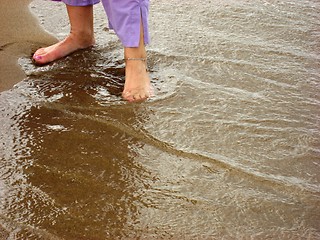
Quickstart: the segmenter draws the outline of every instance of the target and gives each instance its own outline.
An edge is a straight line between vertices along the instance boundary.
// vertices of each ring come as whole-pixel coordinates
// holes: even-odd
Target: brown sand
[[[55,42],[56,38],[50,35],[50,34],[40,27],[39,23],[36,17],[32,15],[28,7],[31,1],[32,0],[1,0],[0,5],[0,80],[0,92],[11,88],[15,84],[23,79],[26,76],[17,62],[18,58],[24,56],[31,56],[33,51],[40,46],[49,44]]]
[[[56,39],[40,28],[36,19],[30,12],[28,8],[29,0],[1,0],[0,5],[0,92],[10,89],[14,84],[22,80],[26,76],[17,62],[19,57],[24,56],[31,56],[32,52],[35,49],[43,43],[51,43],[57,40]],[[0,239],[6,239],[9,235],[9,233],[5,227],[0,225]]]

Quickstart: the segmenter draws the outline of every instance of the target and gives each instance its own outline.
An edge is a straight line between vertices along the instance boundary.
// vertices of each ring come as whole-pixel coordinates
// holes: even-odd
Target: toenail
[[[42,56],[36,55],[34,57],[35,60],[39,60],[42,59]]]

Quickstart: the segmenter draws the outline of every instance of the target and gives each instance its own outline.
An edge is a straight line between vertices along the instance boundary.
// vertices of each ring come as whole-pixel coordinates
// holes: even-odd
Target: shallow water
[[[79,52],[45,67],[35,67],[28,57],[19,60],[28,77],[10,90],[0,93],[0,117],[1,121],[0,140],[0,231],[6,239],[320,239],[320,117],[319,18],[320,4],[317,0],[303,1],[294,0],[278,1],[168,1],[160,0],[152,2],[150,18],[152,45],[148,47],[150,72],[156,96],[142,104],[128,104],[121,100],[124,69],[121,46],[114,35],[105,32],[103,14],[97,17],[97,47]],[[50,31],[60,36],[67,25],[64,18],[60,31],[49,23]],[[45,26],[51,20],[38,16]]]

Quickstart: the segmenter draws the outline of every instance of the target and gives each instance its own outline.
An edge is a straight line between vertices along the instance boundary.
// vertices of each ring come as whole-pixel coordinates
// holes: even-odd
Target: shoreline
[[[2,0],[0,4],[0,28],[0,93],[10,89],[17,83],[24,79],[26,75],[18,63],[18,58],[25,56],[31,56],[32,52],[40,46],[51,44],[57,41],[55,37],[44,30],[41,26],[36,16],[30,10],[29,5],[33,0]]]

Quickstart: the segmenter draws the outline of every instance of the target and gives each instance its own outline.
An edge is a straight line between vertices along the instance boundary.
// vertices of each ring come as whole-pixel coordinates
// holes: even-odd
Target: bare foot
[[[128,59],[127,61],[126,59],[125,80],[124,90],[122,94],[122,95],[124,99],[130,102],[138,102],[143,101],[150,97],[151,93],[150,79],[146,68],[146,64],[145,60],[137,59]]]
[[[87,37],[82,37],[84,36],[78,37],[74,36],[72,33],[63,40],[51,46],[39,49],[34,53],[33,57],[34,61],[38,64],[45,64],[56,60],[66,56],[77,50],[87,48],[94,45],[95,42],[94,37],[89,36]]]

